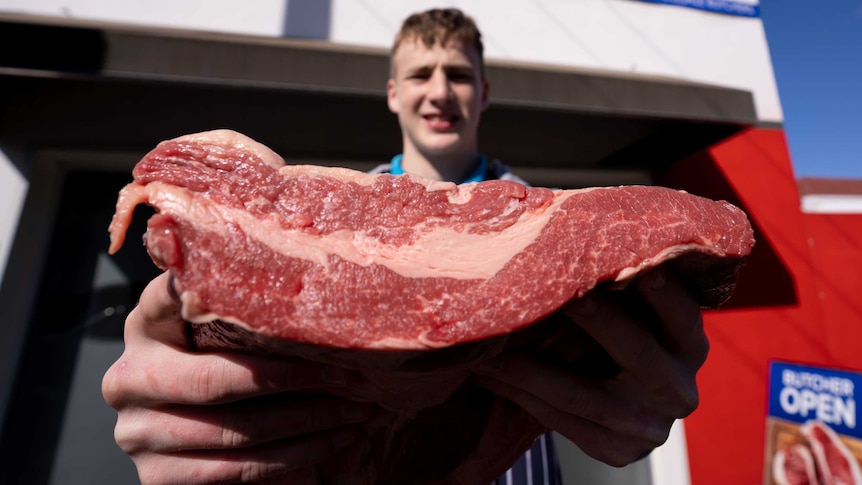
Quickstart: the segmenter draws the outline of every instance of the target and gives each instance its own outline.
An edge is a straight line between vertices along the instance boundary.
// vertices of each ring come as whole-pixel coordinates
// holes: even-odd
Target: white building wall
[[[0,207],[3,207],[0,211],[0,282],[4,272],[17,229],[20,216],[29,184],[25,178],[12,163],[0,146]]]
[[[629,0],[534,0],[529,2],[514,0],[412,1],[387,0],[333,0],[331,40],[342,43],[388,47],[403,18],[415,11],[436,6],[458,6],[474,17],[482,30],[486,48],[486,58],[656,75],[747,90],[753,92],[758,116],[763,121],[780,123],[783,118],[763,24],[759,18],[732,16],[680,7]]]
[[[210,31],[276,36],[281,36],[285,8],[288,0],[254,0],[246,1],[224,0],[10,0],[0,0],[0,11],[26,13],[92,20],[116,22]]]
[[[808,194],[801,197],[801,208],[804,213],[833,214],[862,214],[862,196],[846,194]]]
[[[758,18],[727,15],[682,7],[631,0],[466,0],[459,1],[401,0],[257,0],[242,2],[222,0],[0,0],[0,10],[267,36],[290,36],[325,38],[334,42],[388,48],[403,18],[412,12],[432,7],[457,6],[475,18],[483,33],[487,59],[535,63],[662,76],[752,91],[759,119],[763,122],[782,123],[783,115],[762,20]]]

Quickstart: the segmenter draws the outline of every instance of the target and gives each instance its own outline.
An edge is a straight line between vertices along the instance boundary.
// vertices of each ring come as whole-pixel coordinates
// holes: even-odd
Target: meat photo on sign
[[[862,440],[839,436],[828,424],[815,420],[810,420],[800,426],[786,423],[777,440],[776,449],[770,467],[774,485],[862,485]]]

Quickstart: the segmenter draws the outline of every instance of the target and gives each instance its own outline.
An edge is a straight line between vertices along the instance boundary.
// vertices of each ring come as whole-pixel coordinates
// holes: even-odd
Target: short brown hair
[[[454,41],[466,46],[472,45],[478,54],[482,72],[484,76],[483,46],[480,32],[474,20],[456,8],[434,9],[412,14],[404,20],[400,30],[396,36],[390,54],[394,55],[398,48],[407,39],[420,39],[426,47],[431,48],[438,43],[443,47]]]

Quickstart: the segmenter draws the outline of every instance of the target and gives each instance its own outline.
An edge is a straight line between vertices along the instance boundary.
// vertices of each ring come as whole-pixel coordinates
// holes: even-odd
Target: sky
[[[760,0],[760,11],[770,51],[784,115],[784,128],[797,178],[814,177],[862,178],[862,0]]]

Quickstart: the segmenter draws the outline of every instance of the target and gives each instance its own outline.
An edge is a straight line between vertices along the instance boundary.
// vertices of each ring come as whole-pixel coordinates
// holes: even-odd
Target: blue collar
[[[487,157],[479,153],[477,166],[467,178],[459,183],[480,182],[486,180],[487,169],[488,165]],[[390,173],[394,175],[401,175],[405,173],[402,166],[403,154],[398,154],[391,159],[390,166]]]

